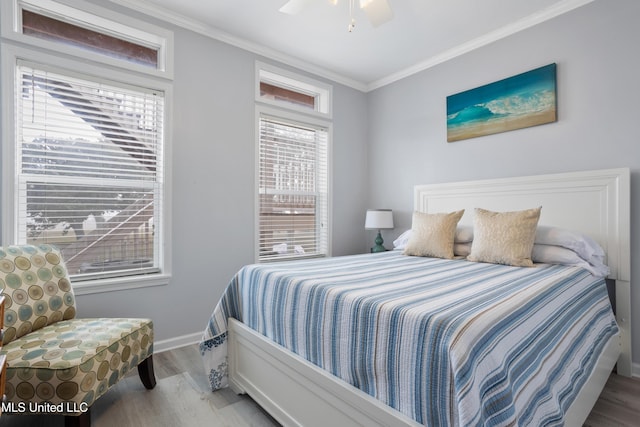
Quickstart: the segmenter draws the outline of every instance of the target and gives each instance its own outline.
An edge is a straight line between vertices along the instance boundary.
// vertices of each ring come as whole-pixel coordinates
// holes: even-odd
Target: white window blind
[[[260,136],[259,141],[259,260],[264,261],[287,258],[323,256],[328,254],[328,131],[322,128],[270,117],[262,116],[259,123]]]
[[[17,70],[16,110],[17,234],[19,243],[54,244],[62,250],[69,271],[75,279],[83,279],[158,272],[161,268],[159,257],[163,184],[162,154],[163,138],[164,96],[162,92],[75,76],[32,64],[18,63]]]

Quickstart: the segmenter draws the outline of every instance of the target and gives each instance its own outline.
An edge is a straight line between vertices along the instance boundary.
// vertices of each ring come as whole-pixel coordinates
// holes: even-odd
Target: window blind
[[[61,248],[69,272],[76,279],[83,279],[155,272],[161,270],[159,251],[163,178],[162,158],[163,136],[164,96],[163,92],[71,75],[31,64],[19,63],[17,67],[18,85],[16,104],[17,130],[16,148],[17,194],[17,234],[19,243],[53,244]]]
[[[277,259],[322,256],[328,254],[328,132],[323,128],[291,122],[286,120],[262,116],[260,120],[259,153],[259,260],[264,261]]]

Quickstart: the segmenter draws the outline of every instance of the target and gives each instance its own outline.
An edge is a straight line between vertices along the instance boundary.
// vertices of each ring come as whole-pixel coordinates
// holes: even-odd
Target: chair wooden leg
[[[149,355],[149,357],[142,361],[138,366],[138,370],[139,376],[144,386],[149,390],[154,388],[156,384],[156,381],[154,372],[152,355]]]
[[[82,413],[78,416],[74,416],[70,415],[65,416],[65,427],[90,427],[91,423],[90,407],[86,412]]]

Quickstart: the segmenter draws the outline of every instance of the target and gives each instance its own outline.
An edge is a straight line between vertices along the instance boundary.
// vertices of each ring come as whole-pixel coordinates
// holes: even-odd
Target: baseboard
[[[154,342],[154,353],[159,353],[170,350],[190,345],[197,343],[201,341],[203,335],[202,331],[194,333],[167,339]]]

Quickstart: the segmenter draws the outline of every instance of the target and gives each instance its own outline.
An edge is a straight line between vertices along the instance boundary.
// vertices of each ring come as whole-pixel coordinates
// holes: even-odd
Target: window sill
[[[72,282],[73,289],[76,296],[107,292],[135,289],[147,287],[168,285],[171,278],[169,274],[151,274],[142,276],[131,276],[100,279],[85,281]]]

